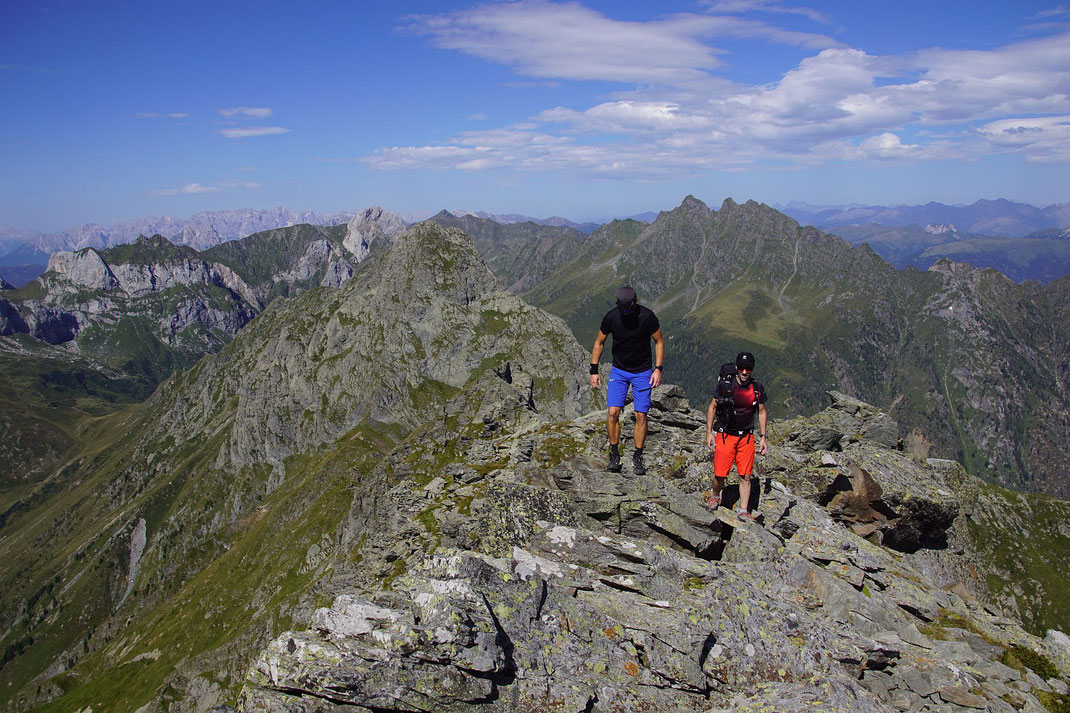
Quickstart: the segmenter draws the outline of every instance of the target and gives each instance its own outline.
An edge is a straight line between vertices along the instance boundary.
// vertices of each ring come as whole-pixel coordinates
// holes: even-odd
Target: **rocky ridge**
[[[354,545],[358,551],[335,562],[334,603],[308,612],[310,628],[283,633],[253,662],[238,711],[324,711],[352,707],[382,711],[690,710],[695,711],[970,711],[1045,710],[1065,699],[1070,668],[1070,641],[1058,631],[1039,639],[986,600],[986,584],[970,567],[971,545],[962,527],[963,503],[979,484],[955,464],[918,460],[896,449],[895,425],[882,411],[838,393],[820,418],[773,423],[773,455],[765,460],[754,507],[761,524],[744,523],[734,516],[731,487],[725,507],[710,512],[700,502],[711,473],[702,438],[705,422],[674,385],[656,389],[651,416],[652,475],[610,474],[601,467],[604,439],[600,411],[557,424],[517,409],[506,385],[455,400],[456,426],[427,425],[420,440],[459,448],[445,466],[432,452],[395,451],[380,468],[376,486],[356,501],[341,532],[341,552]],[[1044,660],[1043,677],[1020,662]]]

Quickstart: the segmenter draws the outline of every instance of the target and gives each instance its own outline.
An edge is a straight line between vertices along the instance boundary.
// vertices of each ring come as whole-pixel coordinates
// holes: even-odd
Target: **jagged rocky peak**
[[[398,215],[384,210],[378,206],[371,206],[352,219],[348,224],[348,230],[343,242],[344,246],[360,261],[366,257],[370,249],[370,243],[379,238],[391,238],[403,232],[406,228],[406,224]]]
[[[647,476],[605,473],[602,411],[565,421],[502,428],[489,391],[480,392],[481,419],[464,403],[446,409],[458,422],[438,421],[419,435],[425,446],[392,455],[381,465],[384,509],[354,508],[342,539],[358,547],[360,572],[347,573],[339,563],[333,605],[315,610],[306,630],[286,632],[269,645],[251,666],[239,711],[315,711],[350,705],[377,711],[690,711],[712,713],[748,710],[866,712],[906,711],[1039,710],[1041,696],[1068,692],[1070,645],[1059,631],[1040,639],[985,599],[983,575],[954,563],[961,558],[961,514],[945,506],[955,493],[964,498],[974,484],[961,468],[945,462],[921,463],[899,449],[889,417],[867,404],[833,392],[831,407],[814,418],[770,424],[775,459],[763,463],[750,506],[760,522],[741,522],[733,511],[739,490],[726,488],[723,508],[706,509],[702,494],[711,476],[701,413],[691,408],[678,386],[655,389],[646,452],[653,468]],[[909,547],[889,547],[890,533],[913,528],[924,535]],[[1042,674],[1003,664],[1015,650],[1022,659],[1047,662]],[[442,459],[462,436],[466,447],[449,463]]]
[[[942,223],[940,224],[927,224],[924,228],[924,232],[935,235],[953,233],[957,232],[955,225],[950,223]]]
[[[669,216],[679,216],[685,218],[688,222],[696,224],[704,223],[712,212],[704,202],[689,194],[684,199],[678,207],[670,211],[663,211],[659,213],[655,222]]]
[[[94,248],[86,248],[75,252],[59,252],[51,254],[43,281],[51,282],[58,280],[89,289],[106,290],[116,287],[118,282],[107,264]]]
[[[0,291],[12,290],[16,289],[16,286],[9,282],[0,275]]]

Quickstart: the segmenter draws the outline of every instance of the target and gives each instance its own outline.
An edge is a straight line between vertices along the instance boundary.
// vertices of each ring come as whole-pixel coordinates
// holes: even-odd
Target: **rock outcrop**
[[[883,412],[842,394],[832,394],[833,405],[815,418],[776,423],[771,428],[774,446],[761,468],[753,504],[759,524],[737,520],[729,487],[725,506],[711,512],[700,503],[712,472],[703,441],[704,421],[675,386],[656,389],[647,452],[655,462],[650,476],[604,472],[601,412],[554,424],[530,412],[517,420],[509,387],[498,385],[456,399],[457,426],[428,425],[417,442],[441,443],[437,449],[403,449],[382,464],[379,488],[356,502],[341,537],[358,548],[358,571],[338,562],[333,605],[312,611],[307,630],[283,633],[252,664],[240,711],[327,711],[349,706],[375,711],[747,711],[1034,710],[1066,688],[1067,668],[1058,631],[1041,640],[984,601],[985,583],[941,553],[963,545],[953,525],[960,516],[954,495],[970,479],[963,471],[930,466],[897,449],[894,426]],[[1042,677],[1013,657],[1015,650],[1064,664]]]
[[[368,254],[371,248],[371,243],[377,239],[389,239],[403,233],[407,226],[403,220],[395,214],[385,211],[378,206],[373,206],[364,210],[347,224],[347,232],[342,244],[354,255],[358,262],[364,259]]]

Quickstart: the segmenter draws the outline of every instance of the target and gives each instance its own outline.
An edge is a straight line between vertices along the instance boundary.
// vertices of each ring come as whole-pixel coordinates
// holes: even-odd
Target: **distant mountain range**
[[[221,243],[246,237],[255,233],[302,224],[329,226],[346,224],[361,212],[356,210],[321,213],[279,207],[272,209],[239,209],[197,213],[188,218],[157,216],[116,223],[106,227],[92,223],[55,233],[43,233],[0,227],[0,271],[7,281],[18,286],[25,285],[43,272],[52,253],[63,251],[76,251],[86,248],[103,249],[135,242],[139,236],[161,235],[174,244],[205,250]],[[558,216],[542,219],[515,214],[493,214],[482,211],[453,210],[454,215],[471,215],[505,224],[530,222],[543,226],[571,228],[589,234],[599,227],[599,223],[578,223]],[[397,214],[408,224],[431,217],[431,213],[423,214]],[[651,221],[656,213],[645,214]]]
[[[870,224],[862,226],[851,225],[829,228],[830,232],[855,244],[866,244],[887,261],[901,269],[912,267],[925,271],[944,258],[982,268],[994,268],[1017,283],[1032,280],[1046,283],[1070,273],[1070,229],[1044,229],[1023,237],[984,236],[958,230],[951,224],[897,227]]]
[[[140,236],[162,235],[175,244],[203,250],[225,241],[243,237],[266,230],[300,224],[331,225],[346,223],[360,212],[356,210],[321,213],[279,207],[274,209],[239,209],[197,213],[188,218],[175,218],[168,216],[154,216],[116,223],[106,227],[91,223],[57,233],[45,234],[36,233],[20,236],[18,231],[9,228],[0,230],[0,241],[7,243],[10,253],[13,247],[26,255],[47,255],[60,251],[73,251],[88,247],[102,249],[133,242]]]
[[[879,255],[901,269],[911,266],[926,269],[944,256],[982,268],[992,267],[1018,282],[1030,279],[1047,282],[1070,271],[1070,241],[1060,242],[1070,226],[1070,202],[1041,208],[1002,199],[980,200],[968,206],[934,203],[913,206],[817,205],[794,201],[779,208],[788,216],[840,236],[855,244],[868,243]],[[0,275],[10,283],[20,287],[44,272],[50,253],[91,247],[97,249],[132,243],[140,236],[162,235],[175,244],[201,250],[259,232],[305,223],[324,226],[346,223],[359,213],[351,210],[321,213],[279,207],[272,209],[241,209],[198,213],[186,219],[158,216],[117,223],[106,228],[94,223],[52,234],[33,233],[0,227]],[[468,209],[451,209],[448,214],[459,217],[470,216],[505,225],[528,223],[538,226],[568,228],[588,236],[602,226],[593,222],[578,223],[563,217],[535,218],[519,214],[500,214]],[[650,210],[623,219],[652,224],[660,214]],[[431,212],[395,214],[409,224],[433,217]]]
[[[854,204],[839,206],[818,206],[796,201],[775,207],[801,223],[828,230],[839,226],[876,224],[891,227],[897,227],[951,224],[964,231],[976,234],[1021,237],[1042,229],[1070,227],[1070,203],[1054,204],[1045,208],[1040,208],[1027,204],[998,199],[994,200],[979,200],[969,206],[949,205],[933,202],[922,205],[902,206],[871,206]]]

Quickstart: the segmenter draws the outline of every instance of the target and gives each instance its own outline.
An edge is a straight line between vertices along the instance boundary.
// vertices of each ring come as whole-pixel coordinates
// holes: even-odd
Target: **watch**
[[[654,369],[659,370],[663,370],[663,366],[659,365],[657,366],[655,366]]]

